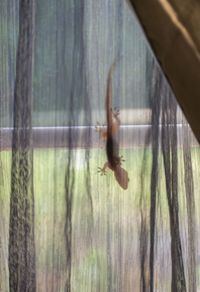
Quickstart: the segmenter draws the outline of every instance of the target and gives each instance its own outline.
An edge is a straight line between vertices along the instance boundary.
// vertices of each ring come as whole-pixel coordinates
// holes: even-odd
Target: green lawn
[[[149,149],[146,150],[146,161],[143,160],[144,154],[142,148],[124,149],[121,152],[125,160],[124,167],[129,173],[130,182],[128,190],[124,191],[118,185],[111,170],[106,176],[100,176],[97,172],[97,166],[103,166],[106,159],[104,149],[93,149],[88,153],[83,148],[70,151],[71,163],[70,178],[74,178],[72,219],[72,291],[83,292],[92,291],[107,291],[108,287],[112,287],[113,291],[131,291],[139,285],[139,251],[140,203],[141,193],[143,197],[142,204],[148,220],[150,201],[151,153]],[[65,205],[65,174],[68,163],[69,150],[61,149],[35,149],[34,154],[34,183],[35,205],[35,231],[36,249],[37,283],[38,291],[56,291],[63,291],[66,277],[66,252],[64,232],[66,210]],[[160,158],[159,163],[160,174],[158,191],[159,197],[157,224],[157,256],[156,262],[158,278],[163,272],[162,285],[167,289],[169,283],[170,251],[168,212],[162,163]],[[0,191],[0,221],[1,247],[0,254],[3,259],[0,264],[0,275],[5,279],[9,277],[6,265],[8,238],[9,204],[10,184],[10,171],[11,151],[2,151],[0,155],[2,166]],[[182,167],[181,161],[179,165],[179,182],[180,216],[184,230],[186,230],[186,213]],[[199,174],[198,164],[199,160],[199,150],[194,149],[192,156],[194,160],[194,176],[196,197],[200,188],[198,180]],[[180,151],[179,160],[183,157]],[[6,292],[6,281],[3,287]],[[92,199],[92,209],[91,206],[90,195]],[[197,205],[197,215],[199,210]]]

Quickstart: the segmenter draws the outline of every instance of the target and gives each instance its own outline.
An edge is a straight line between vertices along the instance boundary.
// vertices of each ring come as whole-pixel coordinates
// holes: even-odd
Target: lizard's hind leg
[[[115,107],[112,109],[111,108],[113,116],[116,118],[118,118],[118,117],[120,113],[120,112],[119,108]]]
[[[107,130],[105,125],[103,124],[104,125],[100,125],[100,124],[98,121],[95,127],[95,129],[99,134],[99,136],[102,140],[106,140],[107,136]]]

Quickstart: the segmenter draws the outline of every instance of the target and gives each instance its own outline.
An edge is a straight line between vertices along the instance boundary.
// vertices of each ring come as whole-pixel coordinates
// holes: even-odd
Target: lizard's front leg
[[[108,166],[108,162],[106,162],[102,168],[100,167],[98,167],[98,169],[97,173],[100,173],[101,176],[106,175],[106,170]]]
[[[118,157],[118,160],[120,167],[124,161],[125,163],[125,160],[122,155]]]

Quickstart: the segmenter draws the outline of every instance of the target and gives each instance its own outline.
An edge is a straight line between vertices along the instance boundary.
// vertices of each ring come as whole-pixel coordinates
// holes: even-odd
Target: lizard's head
[[[119,165],[115,168],[114,172],[115,176],[115,177],[120,186],[125,190],[128,188],[128,184],[129,180],[128,176],[128,172]]]

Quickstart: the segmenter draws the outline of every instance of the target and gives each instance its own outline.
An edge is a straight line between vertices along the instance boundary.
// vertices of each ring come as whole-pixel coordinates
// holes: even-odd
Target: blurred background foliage
[[[48,0],[36,1],[36,24],[35,33],[33,105],[34,105],[33,126],[60,126],[69,124],[70,102],[73,96],[74,124],[79,125],[95,123],[94,117],[103,122],[104,99],[107,75],[110,66],[114,60],[118,61],[113,80],[114,102],[121,110],[149,108],[146,74],[146,44],[142,32],[125,1],[118,0],[104,1],[95,1],[89,0],[85,2],[77,0],[62,0],[58,1]],[[1,113],[1,125],[7,127],[12,125],[12,110],[15,73],[16,51],[18,31],[18,1],[10,0],[1,0],[0,7],[0,38],[1,43],[0,50],[0,86],[1,90],[0,95],[4,102],[4,109]],[[84,111],[87,105],[92,111],[90,121],[84,120]],[[134,119],[126,120],[124,117],[124,123],[134,123]]]

